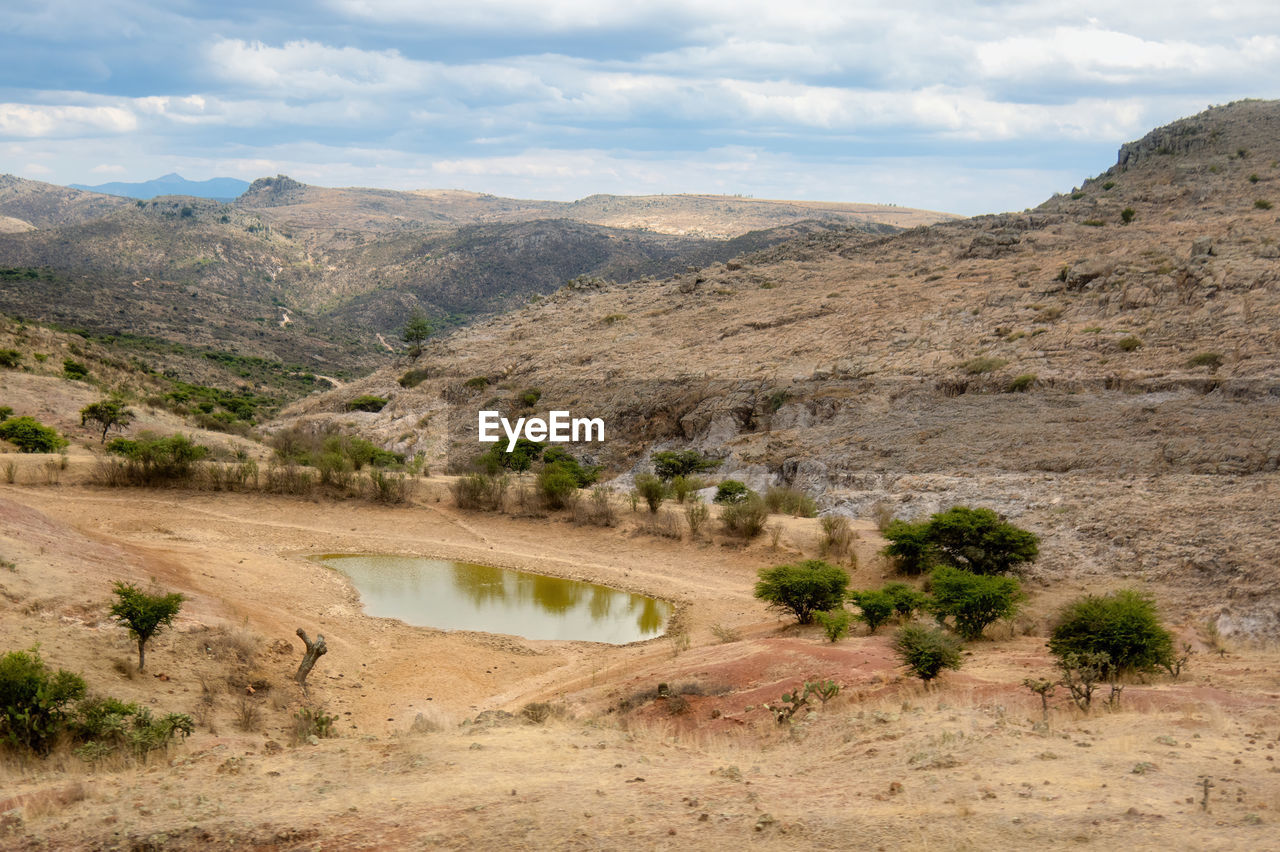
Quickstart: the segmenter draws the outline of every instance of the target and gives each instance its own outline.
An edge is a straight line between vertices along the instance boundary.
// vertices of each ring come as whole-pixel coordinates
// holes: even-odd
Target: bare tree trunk
[[[303,641],[306,647],[306,652],[294,677],[297,682],[306,689],[306,678],[320,657],[327,653],[327,647],[323,635],[317,634],[315,642],[310,641],[302,628],[298,628],[296,633]]]
[[[138,668],[139,673],[142,673],[144,669],[145,659],[144,646],[145,648],[145,640],[140,638],[138,641],[138,657],[139,661]]]

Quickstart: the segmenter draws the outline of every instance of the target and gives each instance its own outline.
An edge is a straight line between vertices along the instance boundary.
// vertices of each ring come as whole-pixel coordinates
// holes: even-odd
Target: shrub
[[[536,388],[531,388],[526,390],[519,395],[519,401],[525,407],[532,407],[540,400],[542,393],[540,389]]]
[[[1128,207],[1121,211],[1121,219],[1124,224],[1128,224],[1132,222],[1136,216],[1136,212],[1132,207]]]
[[[1038,377],[1033,373],[1026,373],[1015,377],[1006,387],[1007,392],[1016,393],[1027,392],[1035,383]]]
[[[416,368],[408,371],[401,376],[398,380],[398,384],[402,387],[408,389],[416,387],[432,375],[432,370],[428,368]]]
[[[790,514],[795,517],[802,517],[809,518],[817,516],[818,508],[815,500],[802,491],[791,487],[770,487],[766,492],[764,499],[770,512]]]
[[[116,428],[122,430],[134,419],[134,413],[126,407],[122,400],[116,399],[105,399],[82,408],[80,412],[82,427],[92,422],[102,427],[101,442],[105,443],[106,435],[111,428]]]
[[[894,561],[899,573],[910,575],[918,575],[924,573],[929,567],[931,558],[928,523],[912,523],[900,520],[890,520],[881,532],[890,543],[881,552]]]
[[[820,541],[820,552],[823,557],[830,556],[838,560],[842,560],[848,555],[857,536],[851,527],[847,517],[836,515],[829,515],[821,518],[820,523],[822,531],[822,537]]]
[[[953,638],[937,628],[928,628],[917,625],[905,625],[894,636],[892,647],[903,665],[926,684],[938,676],[943,669],[958,670],[961,664],[961,648]]]
[[[565,462],[555,462],[544,466],[538,475],[537,488],[547,508],[553,510],[559,510],[568,506],[577,492],[579,484],[574,472]]]
[[[751,493],[750,489],[743,483],[736,480],[728,479],[719,483],[713,502],[720,504],[729,505],[745,501]]]
[[[860,619],[867,624],[870,633],[874,633],[878,627],[887,621],[895,613],[895,600],[882,590],[851,591],[848,596],[860,609]]]
[[[1223,363],[1223,356],[1217,352],[1201,352],[1191,357],[1186,363],[1189,368],[1206,367],[1216,371]]]
[[[464,387],[474,390],[482,389],[490,383],[488,378],[484,376],[477,376],[469,379],[464,382]]]
[[[1098,219],[1087,219],[1082,222],[1083,225],[1091,227],[1102,227],[1106,224],[1104,220]]]
[[[709,518],[710,512],[708,506],[699,499],[693,499],[685,505],[685,518],[690,530],[690,540],[697,538],[699,532]]]
[[[494,475],[481,472],[476,472],[459,477],[450,487],[456,506],[461,509],[468,510],[498,511],[502,509],[505,493],[510,481],[506,475]]]
[[[895,612],[901,617],[908,618],[916,611],[925,607],[929,599],[927,595],[904,583],[891,583],[884,586],[881,590],[884,594],[888,595],[893,602]]]
[[[483,454],[475,459],[478,465],[491,474],[495,474],[501,469],[523,472],[531,469],[533,463],[542,456],[545,444],[518,437],[513,449],[509,453],[502,442],[495,443]]]
[[[22,453],[52,453],[60,451],[68,445],[68,441],[55,430],[41,424],[32,417],[9,418],[0,423],[0,438],[15,444]]]
[[[87,698],[77,706],[76,715],[69,725],[73,738],[85,743],[76,749],[76,754],[91,763],[123,750],[144,761],[151,752],[166,749],[176,735],[186,736],[194,732],[194,722],[188,714],[168,713],[156,719],[149,708],[107,697]]]
[[[702,480],[694,475],[677,475],[670,480],[670,495],[678,502],[684,504],[691,494],[704,487]]]
[[[721,521],[727,533],[749,540],[755,538],[763,531],[768,519],[768,510],[762,498],[756,494],[751,494],[746,500],[725,506],[721,512]]]
[[[800,624],[811,624],[816,613],[842,607],[849,578],[843,569],[819,560],[807,560],[797,564],[786,564],[760,570],[754,593],[756,597],[767,602],[774,608],[793,613]]]
[[[838,641],[848,634],[852,617],[848,610],[842,607],[828,611],[814,613],[815,617],[821,626],[828,640],[833,643]]]
[[[992,372],[1001,369],[1009,363],[1007,359],[985,356],[980,356],[970,359],[962,364],[963,369],[968,373],[972,375],[977,375]]]
[[[1253,206],[1257,209],[1266,210],[1272,209],[1273,205],[1269,200],[1263,199],[1256,199]]]
[[[588,500],[577,500],[574,506],[574,518],[575,522],[607,527],[613,525],[616,520],[616,513],[611,498],[610,491],[603,486],[597,486],[592,491]]]
[[[645,501],[651,513],[656,514],[666,495],[666,485],[656,476],[648,473],[636,476],[635,481],[636,490]]]
[[[394,474],[378,468],[373,468],[368,473],[371,495],[375,501],[388,504],[398,504],[406,502],[409,497],[411,486],[410,480],[402,474]]]
[[[378,412],[382,410],[389,401],[385,398],[367,394],[359,396],[348,401],[345,405],[345,410],[353,411]]]
[[[1034,561],[1038,556],[1038,537],[1004,521],[993,510],[954,507],[945,512],[933,515],[927,525],[926,533],[929,549],[939,561],[980,574],[997,574],[1004,573],[1025,562]]]
[[[28,749],[41,753],[46,752],[63,728],[67,715],[66,706],[83,696],[86,688],[83,679],[77,674],[64,670],[52,671],[46,667],[36,649],[28,651],[15,651],[0,657],[0,733],[11,746]]]
[[[1134,336],[1128,336],[1117,341],[1117,347],[1124,352],[1131,352],[1136,350],[1143,345],[1141,340]]]
[[[322,739],[335,736],[334,725],[339,720],[337,716],[325,713],[323,709],[318,707],[313,708],[304,706],[293,713],[293,722],[290,732],[293,743],[297,745],[307,742],[311,735]]]
[[[15,349],[0,349],[0,367],[12,369],[18,367],[22,359],[22,353]]]
[[[677,476],[687,476],[715,469],[722,464],[720,460],[706,458],[693,449],[682,451],[665,451],[654,453],[652,459],[655,475],[667,482]]]
[[[196,463],[208,455],[208,448],[194,443],[186,435],[177,434],[163,438],[150,433],[143,433],[135,439],[116,438],[107,445],[107,452],[123,457],[123,461],[113,466],[112,481],[103,484],[145,486],[186,481],[193,475]]]
[[[1114,680],[1125,673],[1146,671],[1169,664],[1173,655],[1172,637],[1161,623],[1151,598],[1132,590],[1121,590],[1105,596],[1086,596],[1068,605],[1059,616],[1048,643],[1050,651],[1061,660],[1088,654],[1099,654],[1106,658],[1101,664],[1101,676]]]
[[[65,359],[63,363],[65,377],[74,380],[82,380],[88,377],[89,371],[85,365],[72,359]]]
[[[571,474],[578,488],[584,488],[595,483],[602,468],[597,465],[583,467],[579,461],[564,449],[552,446],[546,449],[542,455],[543,460],[546,465],[557,465]]]
[[[932,571],[930,585],[933,600],[930,607],[940,620],[949,617],[953,618],[956,631],[966,640],[980,639],[986,626],[1002,618],[1008,618],[1015,614],[1021,595],[1020,586],[1016,578],[976,574],[948,566],[941,566]]]

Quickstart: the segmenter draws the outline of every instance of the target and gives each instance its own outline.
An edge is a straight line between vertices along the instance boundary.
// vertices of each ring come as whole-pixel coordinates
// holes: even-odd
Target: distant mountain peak
[[[144,200],[148,200],[160,195],[181,195],[225,201],[229,201],[243,194],[250,187],[246,181],[233,178],[222,177],[201,181],[189,181],[174,171],[157,178],[142,182],[112,182],[99,185],[71,184],[71,188]]]

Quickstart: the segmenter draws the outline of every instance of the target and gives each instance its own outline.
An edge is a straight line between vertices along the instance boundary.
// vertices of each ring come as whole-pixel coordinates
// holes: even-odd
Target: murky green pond
[[[414,625],[515,635],[530,639],[558,639],[620,644],[656,637],[663,632],[674,608],[667,602],[594,584],[488,566],[428,558],[379,555],[324,556],[320,561],[348,576],[361,594],[368,615],[396,618]]]

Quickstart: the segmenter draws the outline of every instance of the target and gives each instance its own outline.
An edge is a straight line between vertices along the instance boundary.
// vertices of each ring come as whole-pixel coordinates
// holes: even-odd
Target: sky
[[[593,194],[713,193],[761,197],[898,204],[970,215],[1028,208],[1112,166],[1119,145],[1171,120],[1243,97],[1280,97],[1280,4],[1270,0],[1126,0],[954,0],[772,0],[537,0],[252,0],[2,0],[0,9],[0,172],[59,184],[146,180],[174,171],[191,180],[283,174],[317,185],[466,189],[513,197],[570,200]]]

